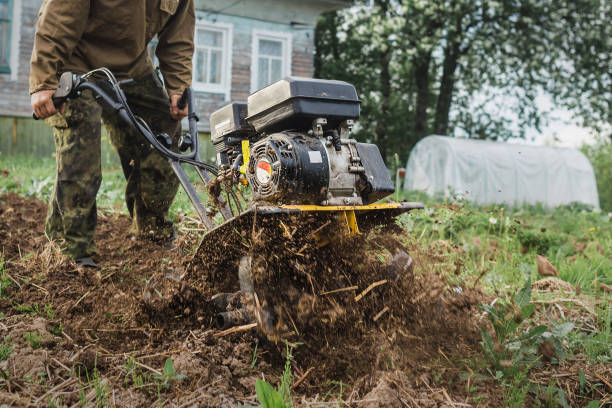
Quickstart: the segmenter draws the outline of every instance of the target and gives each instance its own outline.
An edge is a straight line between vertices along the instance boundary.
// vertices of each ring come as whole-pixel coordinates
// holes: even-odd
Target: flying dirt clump
[[[208,262],[194,261],[186,277],[187,286],[200,293],[229,292],[239,290],[239,260],[248,257],[254,294],[253,304],[248,307],[261,335],[283,352],[286,343],[294,347],[295,360],[316,368],[310,378],[355,379],[390,365],[400,367],[410,366],[442,350],[452,351],[477,345],[479,334],[475,317],[480,313],[477,308],[484,296],[475,289],[449,286],[442,277],[427,270],[428,254],[421,253],[397,225],[363,228],[360,235],[348,235],[335,220],[316,217],[296,217],[280,221],[275,218],[261,218],[247,228],[233,232],[235,242],[229,239],[219,244],[219,248],[204,254]],[[233,263],[226,261],[230,252],[233,258]],[[223,247],[227,252],[221,256]]]

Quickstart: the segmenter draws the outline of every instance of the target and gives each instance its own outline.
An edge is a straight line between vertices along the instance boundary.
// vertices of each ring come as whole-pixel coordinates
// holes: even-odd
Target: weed
[[[285,367],[281,376],[280,381],[278,387],[278,391],[281,395],[287,407],[292,405],[291,391],[292,381],[292,359],[293,361],[292,349],[287,342],[286,347],[286,356]]]
[[[7,298],[6,290],[13,285],[12,281],[8,276],[6,270],[4,255],[4,251],[0,255],[0,299]]]
[[[50,328],[50,332],[56,336],[61,336],[63,331],[63,324],[60,320],[57,325],[51,325]]]
[[[109,405],[109,388],[108,384],[101,381],[99,371],[94,367],[93,386],[95,393],[95,399],[97,407],[104,407]]]
[[[11,340],[9,336],[5,336],[4,338],[4,342],[0,345],[0,361],[4,361],[8,359],[8,358],[13,352],[13,347],[11,343]]]
[[[25,305],[17,304],[13,306],[13,310],[14,310],[19,313],[26,313],[30,315],[31,316],[40,315],[40,312],[38,304],[34,303],[36,304],[30,305]]]
[[[488,369],[495,379],[507,378],[514,379],[518,373],[539,363],[541,357],[560,360],[566,356],[561,341],[574,327],[573,322],[555,324],[550,330],[544,325],[536,326],[524,334],[520,329],[528,318],[533,314],[535,306],[531,301],[531,282],[528,278],[526,285],[514,296],[509,301],[501,300],[493,306],[483,306],[494,331],[494,339],[487,330],[481,330],[482,341],[481,345],[488,363],[493,367],[494,372]]]
[[[47,303],[44,307],[44,313],[48,320],[54,320],[55,316],[55,313],[53,309],[53,305],[51,303]]]
[[[522,369],[524,370],[517,371],[513,377],[509,387],[504,390],[504,407],[509,408],[520,408],[525,406],[525,401],[530,385],[527,376],[528,369]]]
[[[292,380],[292,367],[291,363],[293,358],[292,349],[287,342],[286,347],[286,358],[285,367],[276,391],[272,386],[266,382],[258,379],[255,386],[258,399],[264,408],[288,408],[292,406],[291,390]]]
[[[49,408],[54,408],[63,407],[64,405],[61,398],[58,397],[54,398],[51,396],[50,395],[47,399],[47,401]]]
[[[607,305],[606,310],[601,318],[603,322],[603,327],[599,330],[589,334],[575,333],[572,337],[570,343],[570,348],[580,350],[586,354],[591,362],[599,362],[608,364],[612,362],[612,305]]]
[[[263,380],[257,379],[255,386],[257,397],[263,408],[288,408],[288,405],[286,405],[282,395],[277,391],[269,384]]]
[[[159,385],[165,388],[169,388],[172,382],[179,381],[187,377],[181,374],[177,374],[174,368],[172,359],[168,358],[165,362],[162,375],[156,374],[153,377],[157,380]]]
[[[138,367],[135,358],[132,354],[126,361],[123,365],[123,368],[125,372],[125,377],[124,382],[126,386],[131,382],[132,385],[138,388],[151,381],[147,374],[142,372]]]
[[[559,235],[551,233],[533,231],[521,228],[518,232],[519,243],[528,251],[534,251],[539,254],[546,254],[552,247],[556,247],[561,245],[563,241]]]
[[[250,365],[250,370],[252,371],[254,368],[257,362],[257,359],[258,343],[256,343],[255,346],[252,358],[252,361]]]
[[[41,348],[41,344],[42,336],[37,334],[37,333],[32,332],[28,332],[24,334],[24,338],[28,341],[32,348],[37,349]]]

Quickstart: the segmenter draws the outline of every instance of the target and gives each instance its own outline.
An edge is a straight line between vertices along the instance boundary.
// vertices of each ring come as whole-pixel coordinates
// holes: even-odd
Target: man
[[[91,257],[96,254],[94,235],[97,220],[96,197],[101,181],[101,166],[100,139],[102,119],[119,156],[127,183],[125,197],[128,209],[133,220],[132,230],[135,235],[165,242],[173,237],[174,230],[167,218],[167,213],[178,188],[178,183],[166,159],[150,148],[102,102],[98,103],[91,91],[84,91],[81,97],[68,101],[59,111],[50,100],[58,84],[60,74],[67,71],[82,73],[101,67],[109,68],[119,80],[130,78],[135,81],[122,86],[133,112],[144,119],[156,134],[166,132],[177,143],[180,130],[180,119],[187,115],[187,109],[179,109],[177,104],[184,89],[190,86],[195,17],[193,0],[46,0],[40,9],[31,61],[30,80],[31,103],[35,114],[54,127],[57,161],[56,180],[46,220],[46,232],[49,239],[59,241],[65,254],[76,260],[78,265],[97,267]],[[158,38],[156,53],[165,88],[155,71],[146,48],[156,34]]]

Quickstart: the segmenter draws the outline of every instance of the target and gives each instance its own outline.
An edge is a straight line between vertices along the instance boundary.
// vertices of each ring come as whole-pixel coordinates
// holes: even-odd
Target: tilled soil
[[[478,305],[488,300],[477,288],[453,286],[426,265],[435,263],[438,255],[421,252],[396,228],[375,228],[358,237],[346,236],[332,226],[321,228],[312,220],[287,219],[282,223],[264,220],[223,240],[198,253],[196,236],[181,236],[178,249],[173,250],[128,236],[129,218],[118,214],[100,214],[97,234],[99,271],[80,270],[44,237],[45,203],[11,194],[0,196],[0,235],[5,273],[2,280],[0,334],[13,351],[0,365],[3,376],[0,385],[0,402],[11,406],[72,405],[89,401],[117,406],[150,406],[159,402],[169,406],[218,406],[257,405],[254,382],[260,377],[276,385],[285,365],[287,347],[291,347],[294,406],[315,406],[326,401],[341,401],[348,406],[389,407],[427,407],[452,406],[452,402],[473,403],[473,398],[460,375],[466,371],[463,361],[478,352],[482,317]],[[214,293],[238,290],[238,262],[244,255],[251,257],[253,278],[258,304],[271,315],[267,327],[230,333],[215,329],[215,311],[208,301]],[[485,392],[487,405],[500,406],[501,394],[493,382]],[[178,377],[161,375],[167,358],[171,358]]]

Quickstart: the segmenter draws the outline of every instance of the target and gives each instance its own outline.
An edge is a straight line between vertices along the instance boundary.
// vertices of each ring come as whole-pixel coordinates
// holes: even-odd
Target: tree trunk
[[[446,47],[444,51],[443,72],[440,85],[436,109],[434,125],[434,133],[440,135],[446,135],[448,131],[449,117],[454,90],[455,78],[455,73],[458,65],[459,51],[459,44],[455,42],[450,42]]]
[[[414,129],[415,136],[417,141],[427,136],[427,112],[429,101],[429,82],[429,71],[431,60],[431,51],[427,51],[429,52],[417,54],[414,60],[414,67],[415,83],[417,91],[416,111]]]
[[[391,89],[391,76],[389,68],[391,57],[391,47],[387,46],[384,52],[381,53],[380,58],[380,69],[381,67],[380,82],[381,98],[380,113],[376,123],[375,134],[375,139],[380,150],[383,158],[387,159],[387,153],[389,150],[387,144],[387,133],[390,107]]]

